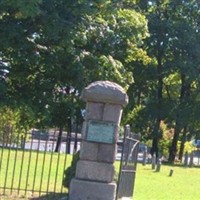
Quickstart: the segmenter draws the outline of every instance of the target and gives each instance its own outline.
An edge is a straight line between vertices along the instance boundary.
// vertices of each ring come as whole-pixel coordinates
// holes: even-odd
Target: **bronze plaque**
[[[106,143],[113,144],[114,142],[114,137],[115,129],[116,125],[115,124],[110,122],[94,121],[89,121],[88,124],[87,136],[87,140],[90,141],[102,143]]]

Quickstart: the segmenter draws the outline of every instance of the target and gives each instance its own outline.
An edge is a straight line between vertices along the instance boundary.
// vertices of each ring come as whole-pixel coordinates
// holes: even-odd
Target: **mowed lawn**
[[[134,200],[200,200],[200,168],[194,167],[196,168],[189,168],[174,166],[161,165],[161,172],[155,172],[151,169],[151,165],[142,166],[141,164],[138,164],[137,167],[134,194]],[[173,174],[170,178],[169,175],[170,169],[173,169]]]
[[[3,149],[5,150],[0,149],[0,159],[1,163],[0,170],[0,196],[2,193],[11,194],[11,189],[4,190],[2,187],[13,188],[12,193],[14,194],[18,193],[23,194],[26,189],[27,191],[27,195],[37,195],[38,192],[33,191],[46,191],[51,192],[55,191],[59,193],[60,192],[67,192],[66,188],[63,188],[62,184],[63,174],[64,170],[69,166],[70,166],[72,157],[71,155],[62,154],[47,152],[41,152],[37,153],[36,151],[31,152],[26,150],[25,152],[18,150],[19,151]],[[17,189],[17,188],[19,188],[19,193]]]
[[[137,167],[135,185],[133,199],[136,200],[200,200],[200,168],[195,167],[193,168],[187,168],[183,167],[162,165],[160,172],[156,172],[152,170],[150,164],[145,166],[138,164]],[[20,161],[22,157],[22,152],[19,151],[17,155],[17,160],[15,164],[14,162],[15,152],[11,151],[9,156],[9,151],[5,151],[1,160],[2,162],[0,175],[0,182],[2,187],[4,184],[5,175],[7,175],[7,185],[13,185],[16,189],[19,185],[18,179],[19,181],[20,172],[22,175],[22,180],[20,186],[22,188],[32,189],[31,183],[34,179],[34,174],[36,163],[37,158],[37,154],[35,153],[32,154],[30,160],[30,152],[26,152],[24,155],[24,166],[21,172],[21,165]],[[59,195],[62,183],[63,171],[66,167],[70,165],[72,156],[68,155],[66,160],[64,154],[62,154],[58,157],[55,153],[52,158],[50,153],[43,154],[39,153],[38,159],[37,176],[35,180],[35,189],[40,189],[44,190],[48,188],[49,192],[55,189]],[[17,197],[14,191],[14,195],[9,196],[9,190],[7,196],[1,196],[2,192],[1,190],[0,197],[1,200],[6,200],[10,199],[14,200],[23,199],[30,199],[23,195],[23,198]],[[12,167],[7,171],[6,169],[8,156]],[[38,200],[52,200],[52,198],[52,197],[45,196],[45,197],[38,198]],[[172,177],[168,176],[171,168],[174,172]],[[48,177],[50,165],[51,167],[51,176],[50,181]],[[26,166],[30,164],[30,172],[28,173]],[[119,168],[119,163],[118,161],[115,163],[116,169]],[[59,161],[58,175],[56,171],[58,162],[57,162],[59,158]],[[14,179],[13,178],[13,170],[15,167]],[[42,183],[41,185],[41,175],[43,172]],[[28,191],[26,195],[30,197],[30,193]],[[44,162],[44,170],[42,170],[42,165]],[[54,184],[57,179],[56,189]],[[55,200],[61,198],[60,197],[56,198],[53,198]],[[50,159],[54,161],[50,164]],[[63,192],[68,192],[65,188]],[[27,181],[27,173],[29,177]],[[49,186],[45,185],[49,182]],[[15,166],[14,168],[13,163]]]

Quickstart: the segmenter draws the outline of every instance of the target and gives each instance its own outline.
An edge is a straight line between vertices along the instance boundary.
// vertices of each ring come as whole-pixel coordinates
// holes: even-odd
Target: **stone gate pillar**
[[[123,106],[128,103],[128,98],[122,87],[115,83],[107,81],[98,81],[91,84],[83,90],[82,98],[86,103],[86,113],[82,131],[82,140],[80,152],[80,159],[77,164],[76,173],[75,178],[71,180],[69,195],[69,200],[114,200],[116,192],[116,184],[113,180],[114,176],[114,165],[117,143],[119,126],[121,118],[122,110]]]

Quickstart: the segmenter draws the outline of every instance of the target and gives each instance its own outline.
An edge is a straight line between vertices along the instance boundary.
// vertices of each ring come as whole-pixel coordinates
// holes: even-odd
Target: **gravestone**
[[[158,159],[156,168],[156,172],[160,172],[162,161],[161,159]]]
[[[116,152],[119,126],[121,119],[122,109],[128,102],[128,98],[122,87],[115,83],[107,81],[98,81],[91,84],[83,90],[82,98],[86,103],[86,113],[85,120],[82,131],[82,140],[80,152],[80,159],[77,164],[76,173],[75,178],[71,180],[69,195],[69,200],[114,200],[116,193],[116,183],[113,181],[114,177],[114,164]]]
[[[170,178],[173,174],[174,170],[172,169],[170,169],[169,176]]]

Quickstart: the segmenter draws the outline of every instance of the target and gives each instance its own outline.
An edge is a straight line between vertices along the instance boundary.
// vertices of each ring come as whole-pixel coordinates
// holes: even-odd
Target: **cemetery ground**
[[[174,165],[175,166],[167,165],[162,165],[160,172],[155,172],[151,167],[151,163],[144,166],[138,162],[137,168],[135,184],[134,193],[134,200],[146,200],[144,199],[153,200],[196,200],[200,199],[199,189],[200,179],[200,167],[192,167],[192,168]],[[27,192],[27,198],[25,195],[21,195],[17,196],[17,192],[13,192],[13,194],[9,196],[9,191],[6,195],[2,195],[2,188],[0,191],[0,200],[26,200],[30,199],[35,200],[65,200],[64,196],[56,192],[55,196],[49,195],[42,195],[39,197],[37,197],[37,194],[30,197],[31,196],[30,192]],[[67,166],[71,165],[71,157],[72,156],[68,155],[67,160]],[[7,181],[12,183],[12,175],[10,174]],[[116,170],[119,166],[119,161],[115,162]],[[170,178],[169,174],[171,169],[173,169],[173,174]],[[1,181],[4,173],[3,168],[1,170]],[[39,185],[39,180],[36,179],[36,186]],[[62,173],[57,177],[62,179]],[[48,178],[46,173],[46,182]],[[51,188],[54,185],[49,184]],[[34,171],[34,167],[30,170]],[[22,180],[22,185],[25,184]],[[18,170],[16,173],[20,173]],[[29,179],[34,178],[33,176]]]
[[[134,200],[146,200],[144,199],[153,200],[196,200],[200,199],[199,187],[200,179],[200,167],[193,167],[191,168],[178,165],[170,166],[172,165],[162,165],[160,172],[155,172],[150,165],[143,166],[142,164],[138,164],[137,168],[134,196]],[[169,174],[171,169],[173,170],[173,174],[170,178]]]

